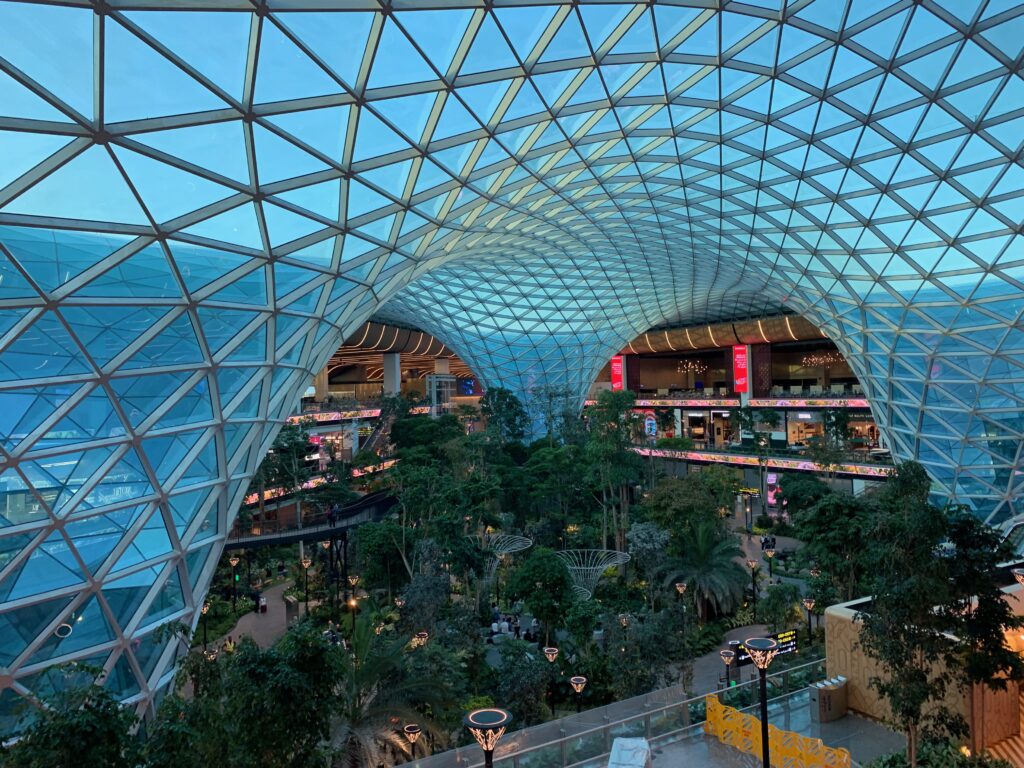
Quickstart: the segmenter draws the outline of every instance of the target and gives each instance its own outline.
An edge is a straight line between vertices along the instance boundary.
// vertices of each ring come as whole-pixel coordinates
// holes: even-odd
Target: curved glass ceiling
[[[15,703],[50,690],[49,664],[82,658],[104,667],[120,696],[145,704],[171,677],[176,650],[152,634],[165,621],[192,621],[250,477],[282,420],[344,336],[375,313],[425,328],[453,346],[488,383],[525,391],[542,384],[568,385],[581,394],[609,354],[647,327],[791,311],[802,313],[833,337],[862,381],[896,456],[922,460],[940,489],[997,522],[1020,511],[1024,389],[1022,190],[1024,8],[1013,2],[822,0],[652,3],[408,2],[386,10],[373,0],[204,0],[88,3],[0,3],[0,576],[0,726]]]

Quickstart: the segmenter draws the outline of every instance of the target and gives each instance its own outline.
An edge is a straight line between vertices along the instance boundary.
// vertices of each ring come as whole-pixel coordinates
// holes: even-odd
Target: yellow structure
[[[779,768],[851,768],[851,755],[847,749],[827,747],[820,739],[803,736],[797,733],[780,730],[769,724],[769,737],[771,764]],[[715,737],[724,744],[734,747],[747,754],[761,756],[761,732],[759,719],[722,704],[715,695],[707,695],[706,700],[706,720],[704,726],[705,733]]]

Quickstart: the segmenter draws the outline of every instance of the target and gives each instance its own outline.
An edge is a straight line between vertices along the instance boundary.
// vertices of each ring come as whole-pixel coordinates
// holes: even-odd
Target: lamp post
[[[677,595],[677,601],[681,603],[681,634],[685,637],[686,627],[686,604],[684,598],[688,586],[686,582],[675,582],[675,587]]]
[[[774,548],[769,547],[764,550],[764,554],[768,561],[769,565],[769,583],[772,584],[773,574],[773,562],[776,552]]]
[[[307,556],[303,556],[300,561],[300,564],[304,570],[304,594],[305,610],[307,617],[309,612],[309,601],[308,578],[308,571],[312,563],[311,559]]]
[[[203,627],[203,648],[205,652],[207,648],[207,615],[211,605],[205,601],[201,608],[201,615]]]
[[[803,598],[802,603],[807,612],[807,622],[809,643],[813,643],[812,616],[812,612],[815,606],[815,600],[811,597]]]
[[[469,712],[464,716],[463,723],[480,746],[484,753],[485,760],[484,764],[485,768],[493,768],[493,752],[501,738],[512,721],[512,715],[508,711],[497,708],[484,708]]]
[[[630,618],[628,614],[622,613],[617,617],[621,627],[627,630],[630,625]]]
[[[542,652],[549,663],[553,665],[559,655],[559,649],[556,647],[545,647]],[[554,676],[552,675],[549,681],[548,691],[549,705],[553,716],[555,715],[554,698]]]
[[[770,442],[766,436],[761,435],[758,440],[759,488],[761,499],[761,508],[763,516],[768,514],[767,504],[766,473],[766,469],[768,461],[767,450]]]
[[[429,633],[426,631],[421,631],[414,634],[411,644],[413,648],[423,647],[427,642],[429,638]]]
[[[725,666],[725,688],[728,689],[730,685],[730,669],[736,655],[733,650],[724,649],[720,651],[720,656]]]
[[[778,643],[772,638],[752,638],[745,641],[744,645],[752,660],[759,672],[760,684],[760,709],[763,768],[770,768],[770,752],[768,722],[767,691],[766,673],[768,668],[778,651]]]
[[[229,563],[232,569],[232,611],[236,612],[237,596],[237,579],[236,568],[239,562],[238,556],[234,555],[229,557]]]
[[[418,724],[409,724],[403,727],[403,732],[410,744],[410,756],[415,758],[415,746],[418,739],[421,734],[422,730]]]
[[[582,693],[588,681],[586,677],[577,675],[578,676],[571,676],[569,682],[576,695],[577,707],[577,714],[581,713],[581,699]]]
[[[817,565],[813,565],[809,571],[810,576],[815,579],[821,575],[821,569]]]
[[[758,561],[753,558],[748,558],[746,562],[751,571],[752,585],[752,600],[753,616],[756,622],[757,615],[756,613],[757,595],[757,583],[756,578]]]

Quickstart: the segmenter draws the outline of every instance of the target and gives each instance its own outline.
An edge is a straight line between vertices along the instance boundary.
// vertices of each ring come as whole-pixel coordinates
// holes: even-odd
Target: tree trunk
[[[917,764],[917,739],[918,737],[916,724],[908,726],[906,734],[907,736],[907,758],[910,768],[916,768]]]

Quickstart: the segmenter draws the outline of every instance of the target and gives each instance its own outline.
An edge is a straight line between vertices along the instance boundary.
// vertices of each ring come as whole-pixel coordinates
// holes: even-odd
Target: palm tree
[[[746,580],[746,573],[737,561],[742,553],[733,534],[724,531],[712,521],[705,521],[681,533],[682,557],[669,561],[661,570],[667,575],[664,581],[667,588],[675,582],[684,582],[688,584],[695,601],[699,620],[703,623],[711,610],[722,612],[732,609],[740,601]]]
[[[342,654],[335,708],[332,717],[330,742],[336,756],[333,765],[337,768],[362,768],[394,765],[394,757],[411,757],[411,748],[401,729],[406,724],[417,722],[427,731],[430,727],[422,723],[422,715],[414,708],[418,705],[437,704],[441,695],[438,680],[411,678],[405,671],[405,655],[409,650],[408,638],[389,632],[378,635],[368,619],[359,618],[355,622],[347,653]]]

